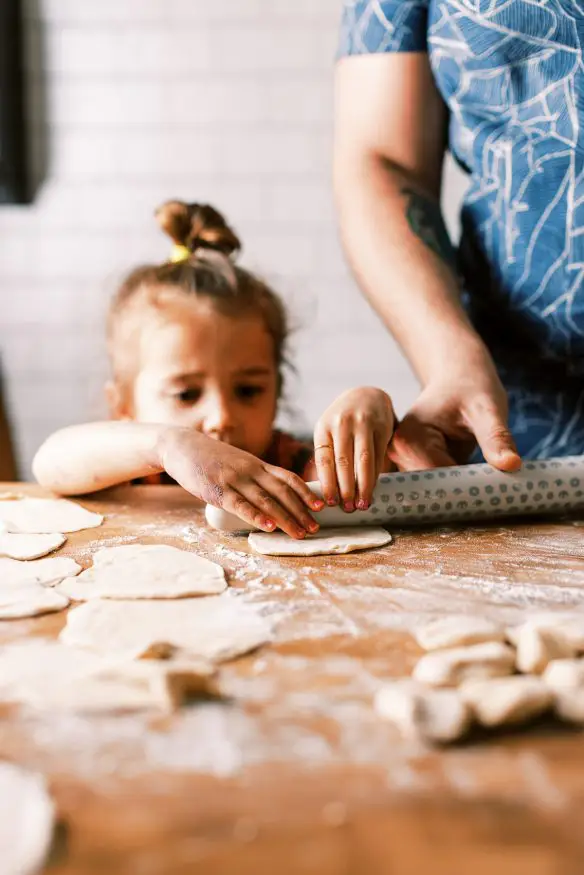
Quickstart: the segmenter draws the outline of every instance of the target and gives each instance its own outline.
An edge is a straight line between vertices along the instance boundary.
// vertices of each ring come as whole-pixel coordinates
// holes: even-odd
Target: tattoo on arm
[[[435,200],[411,188],[407,187],[401,190],[407,200],[406,213],[406,218],[411,229],[416,236],[444,262],[453,270],[456,271],[456,253],[449,237],[439,205]]]

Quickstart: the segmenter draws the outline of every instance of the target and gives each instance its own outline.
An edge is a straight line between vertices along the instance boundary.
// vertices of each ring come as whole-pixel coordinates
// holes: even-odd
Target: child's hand
[[[249,453],[209,438],[191,429],[171,427],[162,432],[158,446],[160,463],[171,477],[192,494],[213,505],[235,514],[250,524],[269,532],[279,527],[293,538],[304,538],[307,532],[314,533],[319,527],[306,508],[319,512],[324,504],[297,475],[265,463]]]
[[[379,389],[367,387],[346,391],[324,412],[316,426],[314,436],[316,466],[325,499],[329,505],[342,504],[344,510],[365,509],[370,505],[374,488],[378,477],[387,463],[387,449],[393,433],[395,418],[391,400],[385,392]]]

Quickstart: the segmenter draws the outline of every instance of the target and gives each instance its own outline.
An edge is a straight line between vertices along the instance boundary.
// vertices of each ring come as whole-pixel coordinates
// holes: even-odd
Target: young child
[[[233,262],[241,242],[219,212],[209,206],[172,201],[161,206],[155,216],[174,244],[169,262],[137,268],[129,274],[112,301],[108,322],[108,345],[113,379],[105,386],[112,420],[69,427],[54,433],[37,452],[32,468],[41,486],[65,495],[90,492],[128,481],[176,482],[203,501],[226,509],[267,532],[278,527],[296,539],[319,530],[310,512],[322,509],[323,504],[304,483],[319,476],[327,504],[341,503],[346,511],[368,506],[377,476],[385,468],[394,419],[390,398],[379,389],[367,388],[345,392],[321,417],[315,431],[315,450],[291,437],[273,428],[282,387],[288,324],[282,301],[263,281]]]

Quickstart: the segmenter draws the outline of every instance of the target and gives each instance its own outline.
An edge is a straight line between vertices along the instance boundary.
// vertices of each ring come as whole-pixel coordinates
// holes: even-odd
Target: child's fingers
[[[256,482],[252,481],[239,487],[244,498],[253,506],[258,508],[266,518],[273,520],[278,527],[292,538],[299,539],[306,537],[307,530],[279,501]]]
[[[234,514],[249,524],[266,532],[273,532],[276,527],[276,522],[244,498],[241,494],[230,488],[224,495],[221,506],[225,510]]]
[[[380,465],[380,457],[376,452],[373,435],[368,427],[362,427],[355,436],[354,450],[355,454],[356,486],[356,508],[366,510],[370,505]]]
[[[334,442],[331,433],[317,433],[315,436],[315,448],[314,452],[317,474],[326,503],[331,506],[336,506],[339,502],[339,489],[337,478],[335,465]]]
[[[334,451],[336,475],[341,497],[341,505],[345,511],[350,512],[355,509],[355,471],[354,442],[353,429],[350,423],[341,420],[334,436]]]
[[[306,532],[314,533],[318,530],[319,526],[308,511],[300,496],[282,479],[277,477],[266,471],[265,475],[258,478],[258,482],[277,504],[283,508],[302,529]]]
[[[292,490],[296,493],[304,505],[314,512],[322,510],[324,506],[324,501],[312,492],[307,483],[298,476],[290,472],[280,468],[270,466],[269,471],[274,477],[283,482]]]

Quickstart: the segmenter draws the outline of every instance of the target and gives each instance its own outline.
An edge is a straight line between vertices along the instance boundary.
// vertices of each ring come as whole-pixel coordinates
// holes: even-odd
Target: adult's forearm
[[[439,371],[455,350],[469,355],[484,354],[484,347],[472,327],[461,304],[454,254],[435,194],[428,191],[421,183],[379,155],[354,155],[336,158],[335,184],[343,242],[353,270],[361,287],[374,307],[400,344],[423,384]]]

